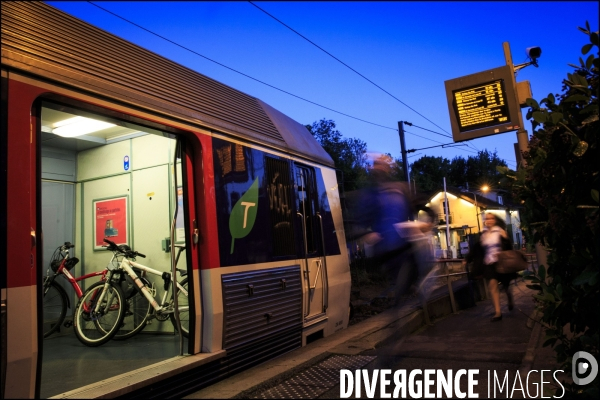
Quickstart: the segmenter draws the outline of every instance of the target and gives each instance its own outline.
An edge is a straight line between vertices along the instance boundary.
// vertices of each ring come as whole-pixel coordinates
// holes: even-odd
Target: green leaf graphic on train
[[[235,239],[243,238],[249,234],[253,227],[257,215],[258,193],[258,178],[256,178],[254,182],[246,192],[238,201],[233,208],[229,220],[229,227],[232,238],[230,254],[233,254],[234,248],[234,243]]]

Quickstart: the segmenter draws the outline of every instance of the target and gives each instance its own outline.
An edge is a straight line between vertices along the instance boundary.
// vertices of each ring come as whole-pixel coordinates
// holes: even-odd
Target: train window
[[[227,145],[219,147],[215,151],[219,166],[221,167],[220,172],[223,183],[242,182],[247,182],[249,178],[247,159],[252,153],[248,151],[244,152],[244,148],[241,144],[229,143]]]
[[[304,166],[296,165],[297,210],[301,215],[303,219],[306,242],[306,250],[307,254],[313,254],[318,250],[317,241],[318,235],[316,231],[318,226],[315,224],[315,220],[317,209],[317,192],[314,169]]]
[[[291,188],[290,169],[289,162],[285,160],[281,160],[270,157],[265,157],[267,181],[267,188],[269,199],[269,204],[270,214],[273,236],[273,256],[283,256],[292,255],[296,252],[295,248],[292,207],[290,202],[291,196]]]

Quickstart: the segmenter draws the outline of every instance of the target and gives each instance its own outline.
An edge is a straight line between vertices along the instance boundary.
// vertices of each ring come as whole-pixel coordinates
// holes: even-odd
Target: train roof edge
[[[303,149],[303,152],[313,155],[312,157],[324,164],[334,167],[334,162],[330,156],[310,133],[306,127],[262,101],[258,98],[257,100],[289,146],[295,149]]]
[[[117,36],[103,30],[42,2],[2,2],[2,38],[2,65],[95,94],[142,108],[150,112],[177,118],[190,123],[266,144],[334,168],[333,160],[304,126],[264,102]]]

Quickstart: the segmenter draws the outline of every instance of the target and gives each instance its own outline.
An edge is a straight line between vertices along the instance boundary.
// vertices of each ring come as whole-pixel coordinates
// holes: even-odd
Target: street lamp
[[[477,221],[478,227],[478,233],[482,232],[481,231],[479,218],[478,205],[476,195],[476,194],[477,193],[462,189],[461,192],[463,192],[470,193],[474,195],[474,200],[475,204]]]

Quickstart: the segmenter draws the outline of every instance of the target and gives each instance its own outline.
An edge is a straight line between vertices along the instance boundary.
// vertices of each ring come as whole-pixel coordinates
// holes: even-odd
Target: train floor
[[[179,355],[179,337],[174,334],[159,334],[142,332],[132,338],[122,341],[112,340],[98,347],[89,347],[81,343],[72,331],[44,339],[43,348],[40,398],[47,398],[140,368],[174,357]],[[187,353],[188,340],[184,339],[184,354]]]

